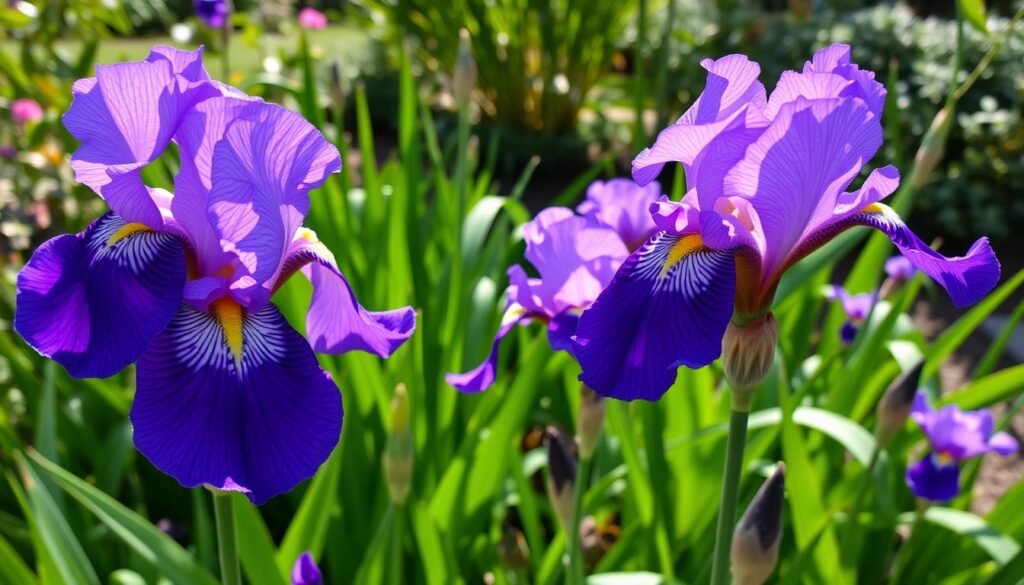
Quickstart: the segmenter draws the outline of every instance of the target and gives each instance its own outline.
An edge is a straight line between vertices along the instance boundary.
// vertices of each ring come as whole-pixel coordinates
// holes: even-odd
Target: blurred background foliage
[[[0,469],[0,583],[210,583],[217,566],[208,494],[183,490],[134,452],[127,414],[135,383],[131,369],[109,380],[72,381],[58,366],[35,355],[11,330],[15,274],[34,247],[54,234],[79,230],[104,210],[100,199],[74,182],[67,162],[76,145],[59,124],[75,79],[90,75],[93,64],[140,58],[156,43],[208,46],[207,67],[215,77],[300,111],[340,147],[346,167],[314,195],[309,223],[333,251],[366,307],[412,305],[420,309],[419,330],[407,347],[385,362],[361,354],[322,358],[342,389],[347,414],[341,444],[313,481],[257,510],[238,500],[243,569],[254,585],[281,585],[300,551],[313,550],[332,583],[482,583],[559,583],[565,538],[543,489],[547,458],[538,438],[548,424],[575,430],[580,399],[576,364],[565,354],[552,352],[540,328],[518,328],[503,349],[499,382],[482,396],[457,395],[442,377],[482,360],[497,324],[506,268],[523,257],[519,227],[544,204],[574,205],[591,179],[627,175],[630,158],[691,103],[704,85],[699,60],[741,50],[761,62],[765,81],[802,64],[816,48],[833,41],[853,43],[855,61],[876,72],[890,90],[883,155],[909,176],[917,150],[948,94],[1003,36],[1018,2],[987,2],[987,31],[965,26],[962,65],[955,68],[955,2],[608,0],[321,1],[302,4],[325,10],[332,25],[322,30],[298,30],[292,1],[236,0],[230,45],[197,23],[188,0],[15,0],[0,6]],[[921,433],[908,426],[870,472],[875,402],[896,374],[925,359],[925,387],[945,403],[998,408],[998,426],[1012,429],[1024,386],[1024,366],[1005,353],[1024,313],[1022,257],[1014,238],[1024,225],[1024,123],[1024,31],[1017,28],[957,107],[941,163],[913,197],[913,224],[926,239],[942,233],[952,251],[981,234],[992,235],[1005,270],[1001,288],[972,310],[949,315],[942,331],[924,331],[909,317],[926,285],[919,277],[880,304],[851,347],[838,342],[844,313],[824,300],[820,287],[836,281],[855,293],[878,287],[891,245],[853,233],[798,266],[781,286],[775,309],[783,332],[775,373],[757,395],[741,500],[744,504],[779,458],[790,466],[780,583],[877,583],[900,549],[904,583],[1019,583],[1024,573],[1024,488],[1018,471],[969,465],[962,497],[915,520],[913,500],[902,484],[906,459],[921,452]],[[726,435],[720,370],[681,371],[676,385],[659,404],[610,404],[584,507],[592,570],[634,572],[631,583],[658,583],[638,571],[656,571],[679,583],[706,581]],[[391,498],[380,463],[397,431],[391,402],[400,383],[409,393],[414,474],[407,502]],[[301,332],[309,286],[295,278],[274,299]],[[9,109],[16,98],[32,98],[44,107],[41,120],[12,124]],[[954,354],[974,356],[965,375],[951,384],[939,369]],[[167,159],[147,169],[147,183],[168,187],[176,162]],[[459,28],[469,28],[475,76],[459,55]],[[994,335],[978,342],[977,331],[999,310],[1005,315]],[[863,543],[859,557],[839,553],[850,532]],[[667,171],[662,184],[678,198],[682,185],[678,172]],[[870,485],[860,517],[845,513],[864,490],[866,476]],[[475,78],[472,106],[460,98],[460,84]],[[912,522],[919,537],[904,541]]]

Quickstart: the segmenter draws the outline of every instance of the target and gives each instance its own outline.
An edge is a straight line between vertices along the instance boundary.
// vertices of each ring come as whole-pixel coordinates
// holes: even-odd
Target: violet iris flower
[[[230,14],[231,9],[228,0],[195,0],[194,5],[196,16],[207,26],[214,28],[222,28],[226,24]]]
[[[666,163],[682,162],[690,189],[679,203],[663,199],[652,210],[660,231],[629,257],[595,303],[583,313],[576,336],[575,353],[582,367],[582,381],[599,393],[622,399],[657,399],[674,383],[678,365],[700,369],[721,354],[723,336],[731,320],[739,328],[768,316],[779,281],[787,269],[846,229],[863,225],[883,231],[915,266],[942,284],[958,307],[974,303],[995,287],[1000,269],[986,238],[977,241],[963,258],[947,258],[935,252],[912,233],[895,212],[880,201],[898,188],[899,174],[892,165],[873,170],[858,189],[845,191],[882,144],[881,115],[887,90],[869,72],[850,62],[850,47],[835,44],[816,53],[801,72],[785,71],[769,98],[758,78],[760,67],[741,54],[701,63],[710,72],[704,92],[678,122],[661,132],[653,146],[639,154],[633,162],[633,177],[643,186],[656,177]]]
[[[323,585],[323,579],[319,568],[309,552],[303,552],[296,561],[290,576],[292,585]]]
[[[930,444],[930,452],[906,471],[906,483],[915,496],[936,502],[945,502],[954,498],[959,492],[959,462],[991,452],[1005,456],[1015,453],[1019,448],[1017,441],[1006,432],[994,432],[993,414],[987,409],[971,412],[963,412],[954,404],[947,405],[938,410],[932,408],[925,393],[920,391],[915,397],[911,415],[923,431]]]
[[[191,52],[156,46],[146,61],[97,66],[96,77],[80,80],[73,85],[74,100],[63,120],[68,131],[82,143],[70,161],[78,179],[106,200],[111,209],[79,234],[58,236],[41,245],[18,275],[15,328],[35,350],[61,363],[73,377],[107,377],[137,361],[137,388],[131,414],[136,446],[154,465],[189,488],[204,485],[245,492],[257,505],[312,476],[337,443],[342,420],[341,396],[330,375],[319,367],[314,351],[333,354],[360,349],[386,358],[412,334],[416,322],[411,307],[376,313],[361,307],[330,252],[302,222],[310,206],[309,193],[340,168],[339,152],[310,124],[299,115],[209,79],[201,61],[202,49]],[[287,323],[270,298],[286,280],[301,270],[314,288],[306,323],[307,341]],[[144,185],[141,171],[174,143],[181,158],[174,193]]]
[[[884,269],[887,275],[891,278],[898,281],[903,282],[910,280],[916,272],[914,265],[906,258],[902,256],[895,256],[888,259],[884,265]]]
[[[610,281],[631,250],[630,243],[645,241],[657,228],[647,209],[660,197],[660,187],[656,182],[642,189],[626,178],[594,182],[587,190],[587,199],[576,208],[583,217],[564,207],[546,208],[522,228],[526,245],[526,258],[539,274],[539,278],[530,278],[521,266],[515,265],[508,270],[510,285],[507,291],[507,305],[489,355],[481,365],[464,374],[448,374],[445,379],[461,392],[480,392],[495,381],[499,344],[518,322],[538,321],[547,325],[550,344],[556,350],[573,351],[572,337],[575,333],[580,313],[593,302]]]
[[[878,300],[879,295],[878,291],[866,293],[850,294],[841,286],[833,285],[826,289],[826,299],[840,302],[848,320],[844,324],[840,331],[840,337],[844,343],[852,343],[860,326],[869,316],[873,307]]]

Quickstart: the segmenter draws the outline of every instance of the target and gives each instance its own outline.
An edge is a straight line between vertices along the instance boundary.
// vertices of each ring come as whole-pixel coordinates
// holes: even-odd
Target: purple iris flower
[[[194,7],[196,15],[206,26],[213,28],[221,28],[225,25],[230,14],[231,8],[228,0],[194,0]]]
[[[507,292],[507,304],[489,356],[481,365],[464,374],[448,374],[445,380],[462,392],[480,392],[494,383],[500,342],[517,323],[536,320],[547,325],[550,344],[556,350],[573,351],[572,337],[575,333],[580,313],[593,302],[612,279],[615,272],[630,253],[629,242],[644,242],[657,228],[646,209],[659,198],[660,188],[656,183],[644,189],[625,179],[614,179],[607,182],[597,181],[588,188],[587,199],[576,208],[583,216],[561,206],[545,209],[523,228],[526,245],[526,258],[539,274],[539,278],[531,278],[521,266],[515,265],[508,270],[510,285]]]
[[[888,259],[884,265],[884,269],[887,275],[891,278],[898,281],[903,282],[910,280],[916,272],[914,265],[906,257],[900,256],[895,256]]]
[[[993,414],[987,409],[971,412],[963,412],[954,404],[947,405],[936,411],[929,404],[926,394],[920,391],[915,397],[911,415],[922,430],[930,444],[930,452],[916,464],[906,470],[906,484],[917,497],[937,502],[943,502],[953,499],[959,492],[959,462],[992,452],[1005,456],[1015,453],[1019,448],[1017,441],[1006,432],[994,432]]]
[[[860,326],[869,316],[873,307],[878,300],[879,295],[877,291],[850,295],[842,286],[833,285],[826,289],[826,298],[835,301],[839,301],[848,319],[841,328],[840,333],[841,338],[844,343],[852,343]]]
[[[699,369],[721,355],[722,338],[730,321],[740,327],[767,316],[783,272],[841,232],[855,226],[868,226],[886,233],[904,256],[947,289],[958,307],[976,302],[993,288],[999,277],[999,265],[986,239],[978,240],[963,258],[945,258],[914,235],[893,210],[879,202],[898,188],[899,174],[892,165],[873,170],[857,190],[845,191],[882,144],[881,114],[887,90],[869,72],[850,62],[850,47],[836,44],[817,52],[801,72],[785,71],[769,98],[758,78],[760,67],[741,54],[701,63],[710,72],[704,92],[678,121],[661,132],[653,146],[639,154],[633,162],[633,176],[641,186],[654,179],[667,162],[682,162],[690,189],[679,203],[664,199],[651,210],[661,230],[626,260],[609,286],[582,316],[577,332],[575,352],[583,370],[581,380],[600,393],[622,399],[657,399],[673,384],[678,365]]]
[[[323,585],[322,575],[312,556],[309,552],[303,552],[296,561],[291,574],[291,579],[292,585]]]
[[[137,388],[131,414],[136,446],[154,465],[189,488],[204,485],[245,492],[256,504],[287,491],[313,474],[337,444],[342,420],[341,396],[330,375],[319,367],[314,351],[333,354],[360,349],[386,358],[412,334],[416,322],[411,307],[382,312],[368,312],[358,302],[330,252],[302,222],[310,206],[309,193],[340,168],[339,152],[299,115],[211,80],[202,65],[202,48],[192,53],[156,46],[146,61],[97,66],[96,77],[75,82],[73,103],[63,119],[67,130],[82,143],[70,161],[78,179],[106,200],[111,209],[79,234],[59,236],[41,245],[18,275],[15,328],[34,349],[62,364],[73,377],[107,377],[137,362]],[[302,271],[314,288],[306,323],[308,341],[291,327],[269,299],[290,276]],[[144,184],[140,172],[174,143],[181,160],[173,194]]]

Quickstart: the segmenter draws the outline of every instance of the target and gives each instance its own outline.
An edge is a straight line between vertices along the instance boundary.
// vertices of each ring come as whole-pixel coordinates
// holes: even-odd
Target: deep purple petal
[[[638,186],[633,180],[617,178],[606,181],[595,181],[587,188],[587,199],[576,208],[579,213],[615,230],[630,250],[637,248],[644,243],[657,229],[650,212],[650,206],[659,200],[662,195],[660,184],[653,182],[643,187]]]
[[[68,131],[82,143],[70,160],[78,181],[90,187],[106,200],[112,210],[127,221],[143,223],[153,228],[160,228],[164,221],[160,206],[141,179],[140,170],[160,156],[170,141],[186,112],[197,103],[218,94],[201,65],[202,51],[184,52],[159,46],[147,61],[96,66],[97,77],[80,80],[73,85],[74,101],[62,120]]]
[[[15,328],[39,353],[60,362],[73,377],[108,377],[139,358],[149,343],[173,318],[181,301],[186,274],[185,255],[180,241],[169,235],[148,231],[129,232],[134,228],[112,213],[106,213],[80,234],[59,236],[43,244],[33,255],[18,276]]]
[[[574,338],[580,321],[581,311],[574,309],[570,309],[556,316],[549,321],[548,326],[548,336],[549,342],[552,348],[557,351],[565,351],[574,356]]]
[[[963,257],[946,257],[934,251],[914,234],[890,207],[877,203],[851,218],[857,223],[871,227],[886,233],[904,256],[917,268],[938,282],[946,290],[957,307],[963,307],[973,304],[987,295],[997,284],[1000,274],[1000,266],[986,238],[978,239]]]
[[[673,236],[660,232],[626,260],[611,283],[592,306],[583,313],[576,334],[575,354],[582,368],[581,380],[598,393],[624,400],[642,399],[655,401],[673,384],[678,366],[698,368],[709,364],[720,355],[722,338],[733,311],[735,271],[732,251],[712,251],[702,246],[698,236]]]
[[[368,311],[359,304],[347,280],[338,267],[332,253],[311,235],[306,236],[312,239],[300,238],[301,245],[292,249],[285,261],[282,274],[285,278],[300,268],[313,285],[313,294],[306,322],[306,334],[314,349],[320,353],[339,354],[355,350],[365,351],[381,357],[388,357],[410,338],[415,329],[416,321],[415,311],[410,307],[377,312]],[[313,234],[306,229],[305,234]]]
[[[228,124],[222,140],[215,144],[212,162],[212,185],[208,201],[209,219],[225,250],[235,255],[251,276],[247,285],[236,289],[236,295],[251,310],[268,301],[287,249],[310,207],[308,192],[322,184],[329,174],[339,171],[341,166],[339,153],[314,126],[297,114],[277,105],[253,101]]]
[[[748,198],[756,210],[765,242],[762,272],[770,276],[783,265],[802,238],[820,226],[832,221],[839,196],[881,145],[882,133],[879,119],[859,100],[807,100],[799,98],[794,102],[783,105],[773,123],[746,152],[743,158],[725,177],[725,195]]]
[[[200,312],[184,304],[168,328],[155,339],[138,363],[137,390],[131,414],[136,446],[156,467],[178,480],[184,487],[197,487],[206,484],[222,489],[244,492],[256,505],[294,488],[298,483],[313,476],[338,442],[342,419],[341,397],[329,374],[320,368],[310,346],[284,319],[274,305],[267,304],[255,313],[237,312],[241,319],[224,318],[224,326],[215,314]],[[238,358],[227,340],[234,334],[241,344]]]
[[[291,573],[291,579],[292,585],[323,585],[322,575],[310,552],[303,552],[297,559]]]
[[[906,482],[912,493],[917,497],[938,503],[946,502],[956,497],[959,493],[959,467],[954,463],[941,463],[936,460],[937,456],[933,453],[929,453],[917,463],[906,470]]]
[[[194,0],[196,16],[207,26],[214,28],[220,28],[225,25],[230,14],[230,6],[227,0]]]
[[[468,393],[476,393],[487,389],[494,383],[497,373],[498,352],[501,341],[512,329],[518,323],[529,316],[525,308],[513,302],[506,309],[487,358],[478,366],[464,373],[447,373],[445,379],[448,383],[461,392]]]

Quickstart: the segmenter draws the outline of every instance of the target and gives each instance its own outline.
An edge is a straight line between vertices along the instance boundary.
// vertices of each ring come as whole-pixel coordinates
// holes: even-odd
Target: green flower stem
[[[572,512],[572,525],[567,528],[567,537],[569,561],[569,568],[566,581],[570,585],[585,585],[586,577],[585,564],[584,564],[580,531],[583,515],[583,498],[586,491],[592,463],[592,458],[581,458],[579,462],[574,489]]]
[[[737,504],[749,412],[749,400],[738,400],[734,391],[733,406],[730,417],[727,445],[727,454],[720,508],[716,531],[715,549],[713,559],[711,585],[726,585],[729,581],[729,559],[731,544],[731,537],[734,529]]]
[[[876,445],[872,452],[869,462],[865,468],[863,477],[848,516],[849,520],[840,543],[841,567],[842,572],[853,568],[854,563],[859,554],[861,547],[861,537],[858,523],[858,519],[866,494],[871,489],[872,478],[882,450]]]
[[[213,497],[218,545],[218,550],[222,583],[226,585],[242,585],[239,559],[237,535],[233,505],[231,492],[213,491]]]

